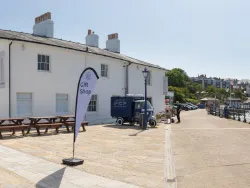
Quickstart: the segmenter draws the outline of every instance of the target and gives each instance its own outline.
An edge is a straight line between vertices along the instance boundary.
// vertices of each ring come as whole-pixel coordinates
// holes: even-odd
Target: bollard
[[[235,120],[235,111],[233,107],[233,120]]]

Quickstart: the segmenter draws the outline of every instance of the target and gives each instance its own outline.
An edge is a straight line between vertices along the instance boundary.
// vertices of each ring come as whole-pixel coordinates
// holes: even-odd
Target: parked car
[[[190,106],[191,106],[196,109],[197,109],[199,108],[195,105],[191,103],[185,103],[188,104]]]
[[[190,108],[186,105],[187,104],[182,103],[179,105],[181,105],[181,109],[187,111],[192,109]]]
[[[188,110],[195,110],[195,107],[192,106],[188,104],[186,104],[186,107],[190,109]]]

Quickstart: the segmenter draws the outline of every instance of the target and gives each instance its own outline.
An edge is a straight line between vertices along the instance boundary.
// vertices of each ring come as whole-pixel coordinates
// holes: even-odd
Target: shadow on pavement
[[[114,124],[111,124],[103,126],[109,128],[124,129],[129,129],[142,130],[140,126],[136,125],[133,126],[128,124],[129,125],[122,125],[122,126]]]
[[[59,188],[65,171],[66,167],[63,168],[53,173],[39,181],[36,185],[36,188],[46,188],[48,187]]]
[[[131,136],[136,136],[146,130],[140,130],[139,132],[132,134],[128,135]]]

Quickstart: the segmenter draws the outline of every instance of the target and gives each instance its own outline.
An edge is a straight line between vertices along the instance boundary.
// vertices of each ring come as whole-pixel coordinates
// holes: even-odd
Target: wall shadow
[[[38,183],[37,181],[36,188],[46,188],[48,187],[59,188],[65,171],[66,167],[65,167],[61,169],[40,180]]]

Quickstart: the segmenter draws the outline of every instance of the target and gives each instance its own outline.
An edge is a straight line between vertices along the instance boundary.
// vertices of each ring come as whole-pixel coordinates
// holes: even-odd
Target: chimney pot
[[[51,13],[49,12],[46,13],[41,15],[35,18],[35,24],[39,23],[46,20],[51,19]]]
[[[115,33],[108,35],[108,40],[114,39],[118,39],[118,33]]]

